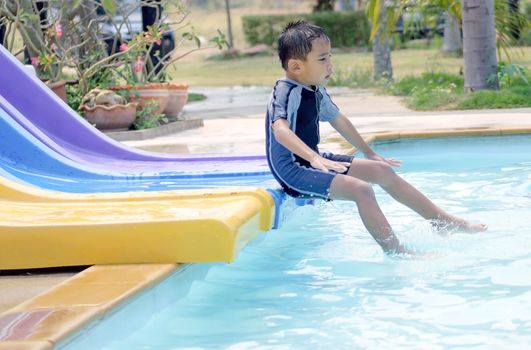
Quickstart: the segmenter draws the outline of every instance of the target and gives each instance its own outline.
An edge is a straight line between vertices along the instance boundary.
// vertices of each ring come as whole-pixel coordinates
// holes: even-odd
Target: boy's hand
[[[327,159],[319,155],[316,155],[311,159],[310,164],[313,168],[322,170],[326,172],[331,170],[340,173],[346,172],[350,163],[346,162],[338,162]]]
[[[374,154],[366,155],[366,158],[371,160],[380,161],[384,162],[392,166],[399,167],[403,164],[402,163],[401,161],[394,158],[385,158],[381,156],[376,153],[372,153]]]

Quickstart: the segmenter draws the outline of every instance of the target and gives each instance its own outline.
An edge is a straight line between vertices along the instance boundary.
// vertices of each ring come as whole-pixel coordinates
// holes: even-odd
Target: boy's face
[[[307,55],[306,60],[298,60],[298,66],[296,66],[294,72],[296,80],[303,84],[308,86],[315,85],[326,85],[333,71],[332,69],[331,56],[331,48],[329,40],[325,38],[317,38],[312,43],[312,51]]]

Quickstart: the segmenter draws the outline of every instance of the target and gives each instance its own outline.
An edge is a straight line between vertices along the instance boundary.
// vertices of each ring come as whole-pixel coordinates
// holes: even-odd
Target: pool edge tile
[[[7,349],[52,349],[54,344],[82,328],[83,326],[96,319],[103,317],[120,304],[160,281],[181,267],[181,264],[132,264],[130,265],[101,265],[93,266],[70,278],[47,291],[16,306],[0,315],[0,320],[4,319],[7,326],[0,330],[0,334],[4,333],[4,338],[0,340],[0,350]],[[100,288],[107,290],[98,297],[94,303],[90,304],[76,302],[75,298],[64,301],[64,294],[66,289],[71,295],[86,295],[95,288]],[[119,281],[117,274],[127,277],[127,271],[136,270],[135,281]],[[106,271],[112,271],[111,275],[116,276],[116,281],[109,280]],[[113,288],[101,288],[113,286]]]
[[[0,350],[48,350],[53,349],[53,343],[46,341],[7,341],[5,342],[0,342]]]
[[[400,132],[400,138],[424,138],[452,136],[485,136],[500,135],[501,133],[500,128],[480,127],[475,128],[454,128],[450,129],[430,130],[418,130],[406,131]]]
[[[505,126],[507,127],[502,127],[500,128],[501,132],[501,135],[510,135],[527,134],[531,134],[531,127],[527,126],[518,127],[510,126]]]

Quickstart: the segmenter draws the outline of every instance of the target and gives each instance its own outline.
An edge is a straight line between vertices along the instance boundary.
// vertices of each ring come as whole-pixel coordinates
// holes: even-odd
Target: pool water
[[[339,201],[297,208],[285,221],[281,229],[268,232],[245,248],[233,264],[199,264],[189,265],[99,322],[91,325],[58,346],[62,349],[357,349],[525,349],[531,344],[531,136],[432,139],[379,143],[373,147],[382,154],[404,160],[401,175],[449,212],[490,225],[487,232],[472,234],[434,232],[429,224],[410,210],[397,203],[381,190],[376,188],[378,200],[400,239],[413,249],[431,254],[429,259],[409,259],[386,256],[364,228],[353,204]]]

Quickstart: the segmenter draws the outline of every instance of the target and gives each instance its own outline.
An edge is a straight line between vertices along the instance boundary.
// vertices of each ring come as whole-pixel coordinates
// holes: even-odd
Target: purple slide
[[[38,78],[28,73],[22,64],[0,44],[0,106],[12,118],[38,139],[56,152],[76,162],[104,170],[117,171],[139,172],[143,174],[177,171],[192,167],[197,171],[204,172],[209,170],[215,173],[237,168],[240,174],[246,172],[253,174],[269,172],[265,156],[241,154],[233,155],[220,154],[172,155],[143,151],[126,146],[106,136],[88,123],[45,86]]]

